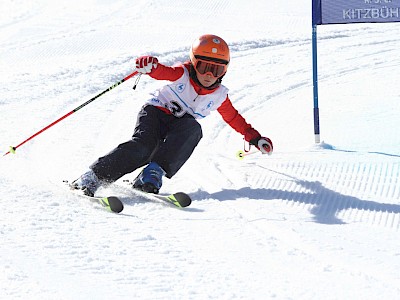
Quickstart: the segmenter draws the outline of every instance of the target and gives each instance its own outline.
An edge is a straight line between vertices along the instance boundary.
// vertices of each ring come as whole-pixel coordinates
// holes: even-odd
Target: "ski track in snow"
[[[387,57],[399,57],[398,28],[393,26],[378,27],[357,25],[353,27],[320,28],[320,82],[322,133],[333,145],[312,146],[311,104],[310,39],[306,34],[280,35],[270,30],[268,39],[254,29],[252,37],[230,30],[233,62],[224,81],[237,108],[257,129],[271,137],[275,145],[275,152],[270,158],[256,154],[239,161],[235,157],[235,151],[243,147],[241,137],[222,122],[219,116],[211,116],[202,122],[204,137],[190,160],[172,180],[165,180],[163,190],[168,193],[182,189],[195,199],[189,208],[181,210],[141,199],[134,199],[121,181],[102,192],[119,194],[126,205],[122,215],[114,215],[63,190],[61,180],[78,177],[93,160],[130,136],[140,105],[160,83],[143,76],[137,90],[133,92],[129,81],[26,144],[16,155],[2,158],[0,164],[0,185],[4,189],[1,223],[0,298],[9,299],[303,299],[393,299],[400,294],[399,282],[400,254],[398,239],[400,224],[400,160],[397,117],[390,115],[398,112],[397,77],[399,62]],[[109,10],[102,1],[91,1],[98,4],[91,15],[83,3],[75,16],[70,10],[53,12],[53,5],[26,6],[24,1],[16,1],[22,10],[13,12],[0,25],[5,34],[1,36],[1,146],[14,145],[132,72],[132,57],[145,53],[156,55],[165,64],[186,60],[188,48],[186,37],[193,39],[193,32],[178,25],[181,35],[163,39],[155,32],[147,34],[159,37],[160,43],[140,37],[140,32],[148,25],[147,21],[138,22],[140,11],[155,7],[157,1],[119,1]],[[205,2],[207,10],[190,1],[210,23],[214,24],[212,10],[219,8],[232,15],[234,11],[229,1]],[[181,8],[183,1],[176,1],[174,10],[165,4],[165,10],[181,18],[188,12]],[[388,86],[382,93],[386,106],[380,106],[374,88]],[[244,77],[242,66],[261,76]],[[364,85],[355,92],[355,87],[372,78],[376,85]],[[356,109],[342,101],[345,96],[358,104]],[[36,36],[22,30],[27,27],[37,29]],[[162,20],[154,20],[154,29],[161,24]],[[50,18],[43,26],[40,20]],[[382,134],[386,139],[377,141]]]

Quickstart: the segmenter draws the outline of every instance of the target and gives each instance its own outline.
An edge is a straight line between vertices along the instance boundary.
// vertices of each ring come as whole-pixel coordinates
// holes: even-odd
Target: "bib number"
[[[169,108],[173,115],[179,118],[183,116],[186,112],[179,103],[175,101],[171,101],[169,104]]]

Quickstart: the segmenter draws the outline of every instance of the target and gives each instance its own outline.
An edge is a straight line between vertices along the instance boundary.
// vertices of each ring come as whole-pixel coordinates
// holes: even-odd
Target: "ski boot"
[[[94,197],[95,191],[99,188],[101,184],[99,180],[95,174],[92,170],[90,170],[83,174],[77,179],[71,183],[70,187],[73,189],[81,190],[83,194],[90,197]]]
[[[150,193],[158,194],[160,189],[162,185],[162,177],[167,173],[155,162],[151,162],[147,167],[143,169],[139,175],[137,176],[132,185],[134,189],[137,189],[145,192]]]

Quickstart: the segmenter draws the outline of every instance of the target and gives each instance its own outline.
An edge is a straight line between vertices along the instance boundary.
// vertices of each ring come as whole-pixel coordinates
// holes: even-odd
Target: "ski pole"
[[[3,155],[4,156],[5,156],[10,153],[16,154],[16,149],[48,129],[61,121],[79,110],[92,102],[109,91],[126,81],[137,74],[139,73],[135,70],[134,72],[116,83],[111,86],[107,89],[92,98],[74,109],[53,122],[37,132],[16,146],[15,147],[11,146],[10,147],[8,152]]]

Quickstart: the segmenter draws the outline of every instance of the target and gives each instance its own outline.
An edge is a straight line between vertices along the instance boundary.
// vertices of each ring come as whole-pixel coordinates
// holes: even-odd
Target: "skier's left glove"
[[[150,56],[141,56],[136,59],[136,71],[142,74],[148,74],[152,72],[154,68],[155,69],[156,69],[158,64],[158,60],[156,57]]]
[[[271,155],[273,151],[273,144],[271,140],[269,138],[265,137],[257,137],[259,138],[255,138],[250,141],[250,144],[254,145],[259,150],[263,153],[261,154],[266,154]]]

